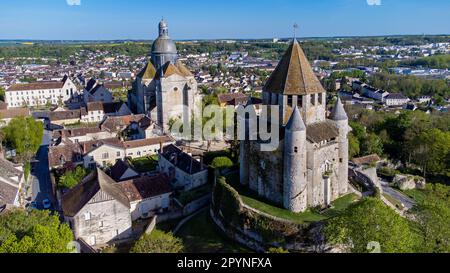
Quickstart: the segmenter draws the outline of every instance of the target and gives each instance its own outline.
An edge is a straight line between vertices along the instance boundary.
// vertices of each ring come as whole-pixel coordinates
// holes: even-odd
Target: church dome
[[[167,53],[172,54],[176,54],[177,52],[176,46],[172,39],[169,37],[168,30],[168,25],[166,21],[162,20],[159,24],[159,36],[154,42],[152,46],[152,53],[162,54]]]
[[[177,52],[176,46],[172,39],[171,39],[168,37],[158,37],[154,42],[152,46],[152,53],[171,53],[176,54]]]

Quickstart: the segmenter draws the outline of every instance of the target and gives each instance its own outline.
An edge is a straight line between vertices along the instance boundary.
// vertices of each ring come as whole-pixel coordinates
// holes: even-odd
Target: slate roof
[[[143,200],[146,199],[164,194],[171,193],[172,191],[170,184],[169,178],[164,174],[160,174],[152,177],[147,176],[141,177],[126,181],[118,183],[119,188],[122,190],[130,201],[130,202]]]
[[[340,98],[338,96],[338,98],[335,105],[332,110],[330,118],[333,120],[338,121],[344,120],[348,120],[348,117],[345,110]]]
[[[291,43],[287,51],[266,83],[263,89],[267,92],[280,93],[287,95],[303,95],[326,92],[325,91],[320,82],[312,70],[311,66],[298,42],[294,39],[294,43]]]
[[[116,181],[120,181],[122,176],[123,176],[128,169],[132,169],[126,162],[122,160],[118,160],[114,166],[110,168],[110,172],[111,178],[112,178]]]
[[[111,198],[119,202],[129,208],[130,206],[128,198],[115,181],[98,168],[96,171],[92,173],[79,184],[62,196],[62,202],[61,202],[63,211],[65,216],[73,217],[101,190]]]
[[[206,169],[206,166],[203,165],[198,161],[188,154],[184,152],[176,146],[171,144],[163,148],[162,156],[176,167],[186,173],[191,174],[195,174],[202,171]]]
[[[286,129],[292,132],[300,131],[304,131],[306,128],[302,118],[299,110],[297,106],[296,106],[293,111],[291,116],[286,126]]]
[[[388,95],[385,99],[389,99],[404,100],[408,99],[407,97],[400,93],[392,93]]]
[[[337,138],[339,135],[339,131],[337,127],[333,121],[327,120],[327,121],[311,124],[307,126],[307,138],[310,142],[315,143],[319,143],[323,141],[328,141]]]

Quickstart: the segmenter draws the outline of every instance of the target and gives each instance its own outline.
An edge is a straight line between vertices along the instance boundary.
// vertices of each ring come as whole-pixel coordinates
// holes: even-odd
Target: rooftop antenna
[[[297,29],[299,29],[299,27],[297,23],[294,23],[293,27],[294,31],[294,39],[298,38],[296,37],[297,35]]]

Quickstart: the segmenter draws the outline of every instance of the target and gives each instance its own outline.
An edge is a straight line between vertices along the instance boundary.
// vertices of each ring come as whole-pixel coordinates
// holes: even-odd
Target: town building
[[[112,94],[104,85],[99,83],[96,79],[91,79],[87,84],[84,90],[83,91],[83,99],[85,104],[89,103],[90,102],[101,102],[110,103],[114,101],[113,95]]]
[[[8,108],[23,107],[30,107],[39,106],[63,104],[78,96],[78,91],[76,86],[69,77],[65,76],[61,81],[43,81],[25,84],[14,84],[7,89],[5,93],[5,102],[8,106]]]
[[[385,97],[385,104],[390,107],[393,106],[403,106],[407,104],[407,103],[411,100],[402,94],[398,93],[392,93]]]
[[[22,166],[16,165],[0,157],[0,208],[3,208],[4,206],[11,207],[22,207],[24,204],[22,193],[23,193],[25,180]]]
[[[130,239],[134,233],[132,226],[132,222],[141,218],[147,218],[159,213],[161,213],[168,209],[170,205],[170,196],[172,192],[169,182],[168,177],[163,174],[152,177],[140,177],[118,183],[98,168],[79,184],[62,196],[61,205],[66,222],[68,222],[74,234],[76,240],[81,239],[90,245],[95,247],[123,240]]]
[[[208,182],[208,169],[203,163],[197,160],[191,155],[184,152],[178,147],[172,144],[163,148],[163,151],[159,155],[159,171],[166,174],[171,180],[171,184],[175,189],[179,189],[183,191],[187,191],[202,186]]]

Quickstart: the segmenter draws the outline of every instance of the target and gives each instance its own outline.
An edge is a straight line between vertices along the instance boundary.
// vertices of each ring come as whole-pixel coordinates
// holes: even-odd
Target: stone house
[[[159,213],[163,212],[169,208],[170,204],[170,196],[172,192],[169,182],[168,177],[162,174],[152,177],[141,177],[117,183],[102,171],[98,169],[89,175],[78,185],[62,196],[61,205],[64,215],[65,221],[68,222],[74,234],[75,239],[82,239],[92,246],[100,246],[120,240],[126,240],[133,236],[132,222],[140,218],[147,218]]]
[[[22,166],[16,165],[6,160],[7,159],[0,158],[0,207],[3,207],[4,205],[9,206],[20,207],[24,205],[22,200],[21,195],[24,185],[25,180]]]
[[[171,183],[174,188],[186,191],[196,188],[205,184],[208,182],[208,168],[190,155],[184,152],[175,145],[171,144],[163,148],[163,151],[159,155],[159,168],[160,172],[164,173],[171,179]]]
[[[116,182],[100,170],[98,170],[89,175],[78,185],[63,195],[61,205],[65,219],[73,231],[75,239],[81,238],[91,246],[106,244],[116,240],[126,239],[131,237],[132,233],[132,223],[130,211],[130,203],[127,196],[121,189]]]
[[[92,79],[87,83],[86,87],[83,92],[83,99],[86,104],[90,102],[113,102],[114,99],[112,94],[103,84],[99,84],[95,79]]]
[[[172,189],[169,182],[169,178],[164,174],[159,174],[159,175],[150,177],[146,176],[135,178],[134,179],[118,183],[119,186],[127,196],[130,202],[130,212],[132,221],[142,218],[148,218],[168,210],[170,205],[170,197],[172,193]]]
[[[114,166],[110,168],[110,172],[109,174],[111,178],[118,182],[127,180],[135,178],[140,176],[138,172],[131,167],[127,162],[127,161],[122,160],[118,160]]]

